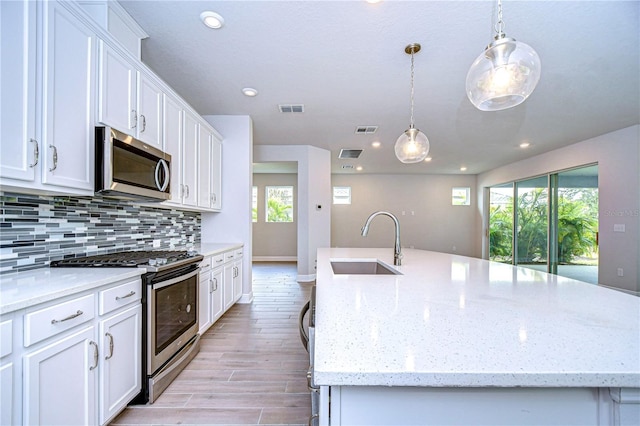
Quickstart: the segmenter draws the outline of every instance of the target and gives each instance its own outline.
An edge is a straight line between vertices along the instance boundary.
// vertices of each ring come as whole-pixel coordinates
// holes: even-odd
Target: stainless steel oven
[[[199,351],[198,316],[197,304],[198,300],[199,274],[198,263],[191,263],[167,271],[144,274],[143,279],[146,284],[146,294],[143,302],[146,309],[146,330],[144,330],[146,355],[143,364],[146,376],[144,382],[142,398],[138,402],[146,402],[153,403],[157,398]]]
[[[142,389],[132,404],[143,404],[154,401],[183,369],[199,352],[198,311],[199,264],[204,257],[196,253],[184,251],[131,251],[76,258],[69,258],[50,263],[52,267],[136,267],[145,269],[146,273],[142,275],[143,288],[142,301],[143,322],[142,329],[142,357],[141,361]]]

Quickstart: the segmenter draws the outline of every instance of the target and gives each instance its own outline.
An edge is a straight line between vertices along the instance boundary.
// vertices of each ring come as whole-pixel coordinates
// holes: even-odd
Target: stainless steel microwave
[[[170,199],[170,169],[171,156],[158,149],[110,127],[96,127],[95,137],[96,145],[95,186],[96,193],[111,197],[129,199],[141,199],[151,201],[161,201]]]

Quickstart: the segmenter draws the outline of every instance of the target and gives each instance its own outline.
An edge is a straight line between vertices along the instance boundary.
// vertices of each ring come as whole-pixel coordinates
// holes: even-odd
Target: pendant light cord
[[[414,128],[414,53],[412,49],[411,56],[411,82],[410,101],[411,109],[410,124],[410,128]]]
[[[498,0],[498,10],[497,14],[498,20],[494,28],[496,32],[496,39],[504,38],[505,34],[504,33],[505,24],[503,20],[502,0]]]

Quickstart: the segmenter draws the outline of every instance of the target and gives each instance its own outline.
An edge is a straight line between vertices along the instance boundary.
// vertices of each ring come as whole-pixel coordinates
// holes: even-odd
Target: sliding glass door
[[[598,268],[598,175],[597,164],[520,181],[508,183],[489,188],[489,259],[553,273],[597,284]]]

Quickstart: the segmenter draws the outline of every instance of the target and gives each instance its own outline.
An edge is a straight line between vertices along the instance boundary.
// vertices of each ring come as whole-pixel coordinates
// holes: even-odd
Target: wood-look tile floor
[[[153,405],[127,407],[111,424],[124,425],[202,424],[213,425],[306,425],[310,412],[310,396],[306,386],[306,373],[308,366],[308,355],[301,343],[298,330],[298,313],[308,299],[312,283],[297,283],[296,263],[261,263],[253,263],[253,304],[235,304],[202,336],[200,352],[165,391]]]

